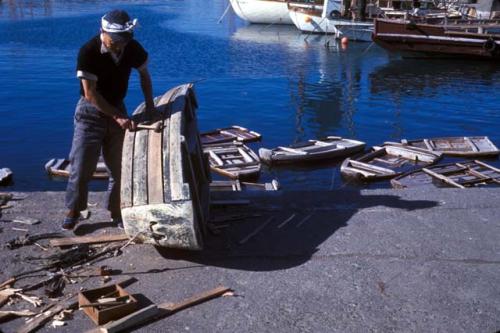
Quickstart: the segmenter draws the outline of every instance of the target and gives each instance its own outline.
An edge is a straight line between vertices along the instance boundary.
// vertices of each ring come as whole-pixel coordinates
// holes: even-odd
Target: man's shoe
[[[76,225],[78,222],[80,217],[79,216],[77,217],[65,217],[63,222],[61,226],[63,230],[73,230]]]

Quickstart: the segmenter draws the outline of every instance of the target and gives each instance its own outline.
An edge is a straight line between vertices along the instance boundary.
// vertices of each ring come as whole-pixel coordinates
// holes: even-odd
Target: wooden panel
[[[136,132],[136,137],[134,147],[133,176],[133,205],[144,205],[148,203],[147,177],[148,165],[147,167],[148,135],[148,130],[141,130]]]
[[[181,135],[183,112],[185,104],[183,98],[179,98],[174,101],[172,109],[172,113],[170,117],[170,131],[169,135],[170,151],[170,167],[169,171],[171,195],[173,201],[184,199],[183,190],[183,184],[184,180],[183,173],[183,161],[181,149]]]
[[[126,131],[124,140],[122,160],[121,183],[121,207],[128,207],[132,206],[133,200],[133,180],[132,182],[134,149],[135,132]]]
[[[162,141],[162,132],[156,132],[152,130],[149,131],[148,146],[148,164],[147,162],[148,172],[147,176],[148,178],[148,203],[153,204],[159,203],[163,203],[163,192],[163,169],[162,165],[163,159],[162,148],[163,150]]]

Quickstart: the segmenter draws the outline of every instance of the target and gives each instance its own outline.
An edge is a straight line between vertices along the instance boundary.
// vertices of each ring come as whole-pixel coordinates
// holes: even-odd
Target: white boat
[[[351,40],[358,41],[365,41],[370,42],[374,24],[371,22],[364,22],[343,18],[344,6],[340,0],[325,0],[324,6],[305,6],[292,3],[288,5],[289,14],[296,27],[303,32],[334,35],[338,39],[345,37]]]
[[[231,5],[235,13],[242,19],[251,23],[272,24],[293,24],[288,12],[287,1],[285,0],[230,0]]]

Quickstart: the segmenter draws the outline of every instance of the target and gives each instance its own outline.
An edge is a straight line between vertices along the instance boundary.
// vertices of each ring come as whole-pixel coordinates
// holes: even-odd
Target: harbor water
[[[5,0],[0,2],[0,168],[9,167],[14,173],[14,184],[1,190],[35,191],[64,190],[65,181],[49,179],[43,167],[49,159],[67,157],[71,146],[74,107],[78,99],[79,89],[75,71],[77,53],[80,46],[98,32],[101,15],[110,9],[123,8],[139,20],[140,26],[135,35],[148,51],[155,95],[159,95],[177,84],[194,81],[199,103],[198,115],[200,131],[237,124],[262,133],[262,142],[249,144],[252,148],[281,146],[305,140],[333,135],[362,140],[369,146],[385,142],[428,137],[486,135],[500,147],[500,63],[454,60],[399,59],[371,43],[351,43],[344,50],[331,37],[302,34],[293,26],[249,25],[241,20],[230,10],[221,18],[228,4],[228,0],[140,1],[37,0]],[[278,180],[283,189],[327,190],[345,187],[389,187],[388,181],[366,185],[343,181],[340,175],[338,160],[318,165],[271,168],[264,167],[260,181]],[[132,75],[126,103],[129,113],[143,100],[136,73]],[[106,182],[94,181],[92,189],[105,189]],[[499,166],[498,158],[489,163]]]

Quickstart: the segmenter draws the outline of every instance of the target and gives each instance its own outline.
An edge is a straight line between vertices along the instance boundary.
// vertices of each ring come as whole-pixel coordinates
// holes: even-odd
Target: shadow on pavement
[[[206,265],[253,271],[269,271],[289,268],[304,264],[318,251],[320,246],[339,229],[347,225],[352,216],[361,210],[378,206],[390,209],[403,209],[408,211],[431,208],[438,205],[437,201],[417,200],[405,200],[396,195],[364,194],[354,190],[338,190],[340,191],[296,192],[286,192],[275,194],[264,193],[257,196],[249,197],[249,204],[242,206],[222,206],[211,209],[211,230],[205,238],[205,250],[201,252],[178,251],[158,247],[157,250],[165,259],[184,260]]]

